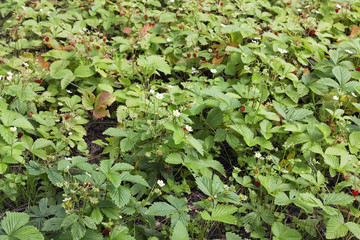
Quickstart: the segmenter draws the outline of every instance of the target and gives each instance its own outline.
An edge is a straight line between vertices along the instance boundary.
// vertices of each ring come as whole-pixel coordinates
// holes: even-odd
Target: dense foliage
[[[3,0],[0,6],[0,239],[38,240],[43,239],[109,239],[113,240],[132,239],[232,239],[353,239],[360,236],[360,175],[360,118],[360,41],[359,37],[360,3],[356,0],[339,1],[243,0],[74,0]]]

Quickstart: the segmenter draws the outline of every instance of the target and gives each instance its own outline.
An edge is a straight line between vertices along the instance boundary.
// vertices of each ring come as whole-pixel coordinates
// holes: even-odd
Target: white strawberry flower
[[[150,89],[149,93],[150,92],[152,95],[153,93],[154,95],[155,91],[154,89]]]
[[[210,70],[213,74],[217,73],[217,70],[216,69],[212,69]]]
[[[178,110],[173,110],[173,114],[175,117],[179,117],[180,115],[180,111]]]
[[[164,180],[158,180],[157,183],[160,187],[164,187],[165,185],[166,184],[162,181]]]
[[[334,97],[333,95],[333,99],[337,101],[338,99],[339,101],[339,97],[335,95]]]
[[[171,42],[173,40],[170,38],[165,39],[168,41],[166,42]]]
[[[159,93],[156,93],[156,98],[161,99],[163,99],[164,95],[163,97],[163,94]]]
[[[17,131],[17,127],[12,127],[11,126],[10,131],[14,132]]]
[[[339,4],[337,4],[336,7],[340,9],[341,9],[341,5]]]
[[[258,153],[255,153],[255,157],[258,158],[260,158],[262,156],[260,152],[256,152]]]
[[[185,127],[187,131],[192,132],[193,130],[191,126],[187,125]]]

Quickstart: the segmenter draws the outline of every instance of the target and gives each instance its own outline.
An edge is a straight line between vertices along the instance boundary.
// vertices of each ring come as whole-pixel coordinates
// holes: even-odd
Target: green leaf
[[[326,238],[329,239],[336,239],[344,237],[347,233],[348,232],[348,228],[341,222],[333,218],[330,218],[326,226]]]
[[[356,147],[360,148],[360,131],[357,131],[353,132],[349,135],[349,139],[350,145]]]
[[[101,233],[97,231],[87,229],[85,234],[83,238],[81,239],[84,240],[103,240],[103,237]]]
[[[40,149],[44,148],[48,146],[54,146],[54,143],[52,141],[44,139],[45,138],[40,138],[36,140],[33,144],[32,149]]]
[[[330,204],[345,206],[353,202],[355,199],[354,197],[350,195],[343,192],[339,192],[341,193],[331,193],[325,194],[324,199],[324,205],[332,205]]]
[[[46,171],[49,179],[52,184],[56,186],[57,186],[57,184],[65,182],[64,181],[63,176],[61,175],[57,169],[57,167],[52,167],[54,168],[49,169]]]
[[[77,67],[74,72],[74,75],[77,77],[82,78],[86,78],[91,76],[94,75],[95,72],[91,69],[91,65],[82,65],[78,67]]]
[[[143,177],[139,175],[132,175],[128,172],[122,172],[120,176],[122,181],[127,181],[143,185],[143,186],[150,187]]]
[[[45,221],[42,229],[40,230],[43,231],[57,231],[61,229],[62,228],[61,225],[64,219],[62,218],[53,218],[49,219]]]
[[[89,228],[92,229],[96,229],[96,225],[94,221],[92,220],[93,219],[87,216],[84,216],[82,220],[83,220],[84,224]]]
[[[12,236],[17,238],[21,240],[43,240],[44,238],[43,236],[36,227],[32,226],[25,226],[15,231],[12,235]]]
[[[273,202],[277,205],[284,206],[288,205],[292,202],[286,194],[287,193],[282,192],[278,193],[275,197],[275,201]]]
[[[109,193],[111,198],[118,207],[120,208],[124,206],[130,201],[131,195],[130,191],[127,187],[121,186],[120,186],[117,188],[111,185],[109,188]]]
[[[12,126],[18,127],[24,129],[29,129],[34,130],[34,128],[30,122],[25,118],[19,118],[15,119],[12,123]]]
[[[310,207],[322,207],[323,205],[324,204],[311,193],[303,193],[299,195],[299,199],[305,204]]]
[[[97,224],[99,224],[103,219],[103,217],[99,208],[95,207],[97,208],[94,208],[91,214],[91,216],[90,216],[93,221]]]
[[[272,232],[276,238],[273,239],[276,240],[299,240],[301,239],[301,235],[298,231],[287,226],[279,222],[275,222],[272,227]]]
[[[174,207],[167,203],[163,202],[154,202],[151,207],[146,211],[146,214],[150,215],[159,216],[167,216],[176,212],[176,210]]]
[[[126,138],[122,139],[120,143],[121,151],[124,152],[130,151],[135,145],[137,143],[137,139],[135,138]]]
[[[351,76],[350,72],[346,69],[342,67],[338,66],[337,66],[332,69],[332,72],[338,81],[340,85],[344,85],[349,79],[350,81]]]
[[[360,225],[353,222],[347,222],[346,224],[345,222],[345,228],[346,226],[357,239],[360,235]]]
[[[210,127],[214,129],[218,128],[221,124],[223,120],[223,114],[221,110],[217,108],[213,108],[208,114],[206,120]]]
[[[172,22],[176,20],[176,14],[171,12],[164,12],[166,13],[162,13],[159,18],[159,22],[161,23],[165,23]]]
[[[168,64],[165,59],[157,55],[151,55],[153,56],[149,56],[145,59],[147,60],[149,65],[148,66],[156,69],[157,70],[162,72],[166,74],[170,74],[171,73],[171,69],[169,65]]]
[[[178,221],[175,226],[171,237],[170,239],[173,240],[186,240],[190,239],[189,236],[186,226],[180,221]]]
[[[70,61],[66,60],[60,60],[53,62],[50,67],[50,76],[54,78],[54,76],[57,77],[57,73],[64,69],[69,65]]]
[[[229,205],[217,205],[215,209],[213,210],[211,218],[212,221],[218,221],[230,224],[236,224],[236,218],[231,215],[237,211],[237,207]]]
[[[8,213],[5,218],[1,221],[1,226],[7,235],[10,235],[21,227],[25,225],[29,220],[29,216],[27,214],[23,213],[11,212],[13,213]]]
[[[189,135],[188,137],[187,135],[186,142],[187,142],[193,147],[203,156],[204,154],[203,146],[202,145],[198,140],[193,137],[194,136]]]
[[[109,128],[103,132],[104,135],[108,135],[116,137],[127,137],[128,135],[125,131],[117,128]]]
[[[230,232],[227,232],[226,235],[226,240],[242,240],[244,239],[238,236],[234,233]]]
[[[73,239],[74,240],[80,240],[85,235],[86,229],[84,225],[79,222],[75,222],[72,226],[71,228],[71,232]]]
[[[183,163],[183,161],[181,155],[178,153],[173,153],[169,154],[165,160],[166,163],[173,164],[179,164]]]

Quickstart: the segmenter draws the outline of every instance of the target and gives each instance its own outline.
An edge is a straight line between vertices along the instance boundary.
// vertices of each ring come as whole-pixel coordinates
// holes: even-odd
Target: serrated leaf
[[[189,135],[188,137],[187,135],[186,141],[193,147],[203,156],[204,154],[203,146],[202,145],[198,140],[193,137],[194,136]]]
[[[32,226],[25,226],[13,232],[12,236],[21,240],[43,240],[44,238],[44,237],[39,231],[36,227]]]
[[[74,240],[80,240],[85,235],[86,229],[84,225],[79,222],[75,222],[72,226],[71,228],[71,232],[73,239]]]
[[[211,109],[207,116],[206,121],[209,125],[210,127],[214,129],[218,128],[221,124],[223,120],[223,114],[221,110],[217,108]]]
[[[91,216],[90,216],[93,221],[97,224],[99,224],[103,219],[103,217],[99,208],[95,207],[97,208],[94,208],[91,214]]]
[[[140,184],[147,187],[150,187],[143,177],[139,175],[132,175],[128,172],[122,172],[120,176],[122,181],[128,181],[134,183]]]
[[[331,204],[345,206],[353,202],[355,199],[354,197],[348,194],[341,192],[339,193],[331,193],[325,194],[324,199],[324,205],[329,205]]]
[[[23,213],[11,212],[12,213],[8,213],[5,218],[1,221],[1,226],[7,235],[10,235],[15,231],[23,226],[29,221],[29,217],[27,214]]]
[[[78,67],[77,67],[74,72],[74,75],[77,77],[82,78],[86,78],[91,76],[94,75],[95,72],[92,70],[91,65],[82,65]]]
[[[332,72],[338,81],[340,85],[344,85],[349,79],[350,81],[351,76],[350,72],[346,69],[342,67],[338,66],[337,66],[332,69]]]
[[[118,207],[120,208],[126,205],[130,200],[131,196],[130,191],[127,187],[121,186],[120,186],[117,188],[111,185],[109,188],[109,193],[111,198]]]
[[[40,138],[36,140],[33,144],[32,149],[40,149],[44,148],[48,146],[52,146],[54,145],[52,141],[42,138]]]
[[[218,221],[230,224],[236,224],[236,218],[231,215],[237,211],[237,207],[229,205],[217,205],[215,209],[213,211],[211,216],[211,220],[214,221]]]
[[[272,227],[272,232],[276,238],[278,240],[299,240],[302,238],[300,233],[296,230],[289,227],[279,222],[275,222]]]
[[[83,220],[84,224],[89,228],[92,229],[96,229],[96,225],[94,221],[92,220],[93,219],[87,216],[84,216],[82,220]]]
[[[183,163],[183,161],[181,155],[178,153],[173,153],[169,154],[165,160],[166,163],[173,164],[179,164]]]
[[[171,237],[171,240],[187,240],[189,239],[189,235],[186,226],[180,221],[178,221],[175,226]]]
[[[146,211],[146,214],[150,215],[159,216],[167,216],[176,212],[176,210],[174,207],[167,203],[163,202],[154,202],[151,207]]]
[[[58,172],[57,167],[52,167],[54,168],[49,169],[46,171],[49,179],[52,184],[56,186],[57,186],[57,184],[65,182],[64,181],[63,176]]]
[[[34,130],[34,128],[30,122],[25,118],[19,118],[15,119],[12,123],[12,126],[18,127],[24,129],[29,129]]]
[[[347,234],[348,230],[348,229],[344,224],[333,218],[330,218],[326,226],[326,238],[329,239],[336,239],[344,237]]]
[[[105,135],[107,135],[117,137],[127,137],[128,135],[125,131],[118,128],[109,128],[102,133]]]
[[[238,236],[234,233],[230,232],[227,232],[226,235],[226,240],[242,240],[244,239]]]
[[[353,222],[347,222],[346,224],[345,222],[345,227],[349,229],[354,236],[358,238],[360,235],[360,225]]]
[[[56,76],[57,73],[64,69],[69,65],[70,61],[66,60],[59,60],[54,62],[53,62],[50,67],[50,76],[52,77]]]
[[[64,219],[62,218],[53,218],[49,219],[45,221],[42,229],[40,230],[43,231],[57,231],[61,229],[62,227],[61,225]]]

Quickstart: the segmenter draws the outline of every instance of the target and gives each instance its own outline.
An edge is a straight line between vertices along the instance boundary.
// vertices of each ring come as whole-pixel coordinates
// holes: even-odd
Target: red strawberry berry
[[[103,42],[106,42],[107,41],[105,37],[103,40]]]
[[[37,81],[36,79],[36,83],[40,84],[41,82],[41,80],[39,78]]]
[[[230,55],[227,51],[225,54],[226,57],[230,56]]]
[[[334,131],[335,130],[335,126],[331,126],[331,130]]]
[[[312,35],[315,35],[316,31],[315,33],[315,30],[311,30],[309,33]]]
[[[37,7],[37,3],[36,3],[33,5],[35,9]]]
[[[49,37],[46,37],[45,40],[47,42],[49,42],[50,38],[49,40]]]
[[[259,187],[261,184],[261,183],[255,180],[254,183],[255,186]]]
[[[145,14],[144,17],[147,18],[148,18],[148,15]]]
[[[18,137],[21,138],[23,135],[23,133],[18,133]]]
[[[357,196],[359,194],[359,190],[352,190],[352,194],[353,196]]]
[[[67,116],[66,114],[65,119],[68,120],[69,118],[68,114]]]
[[[191,56],[190,52],[189,54],[188,52],[187,57],[190,58]]]
[[[254,174],[258,174],[259,173],[258,169],[255,169],[253,170]]]
[[[164,168],[165,172],[168,172],[169,170],[169,168]]]
[[[288,6],[292,4],[289,2],[286,3]]]
[[[26,6],[29,6],[31,4],[28,2],[27,1]]]
[[[30,117],[32,117],[33,113],[34,112],[29,112],[28,115]]]
[[[139,10],[137,10],[136,13],[139,14]]]
[[[342,142],[339,138],[339,140],[337,140],[337,143],[340,144]]]
[[[262,32],[262,30],[260,29],[258,29],[259,34],[263,33]]]
[[[104,233],[107,237],[110,233],[110,230],[106,229],[104,229]]]
[[[183,25],[180,25],[179,28],[182,29],[183,29]]]
[[[96,46],[96,49],[99,50],[100,48],[100,46]]]
[[[292,74],[295,74],[295,71],[293,71]]]
[[[196,53],[195,53],[193,53],[193,57],[195,57],[196,59],[197,55]]]
[[[243,111],[245,111],[245,107],[243,106],[241,106],[240,110]]]
[[[298,39],[296,42],[297,47],[298,46],[300,45],[300,41]]]
[[[277,36],[278,36],[278,32],[273,33]]]
[[[165,34],[163,34],[162,37],[165,38],[166,38]]]
[[[79,8],[82,8],[82,5],[80,5]]]
[[[155,23],[153,23],[152,25],[154,28],[155,24]]]
[[[336,13],[340,12],[339,11],[339,9],[335,9]]]
[[[121,12],[120,16],[124,16],[126,14],[122,13]]]
[[[223,6],[223,3],[220,3],[220,6]]]
[[[360,67],[358,67],[357,66],[356,71],[360,71]]]
[[[216,58],[219,59],[220,57],[219,53],[218,55],[217,53]]]
[[[19,15],[18,20],[21,20],[21,16],[20,17]]]

